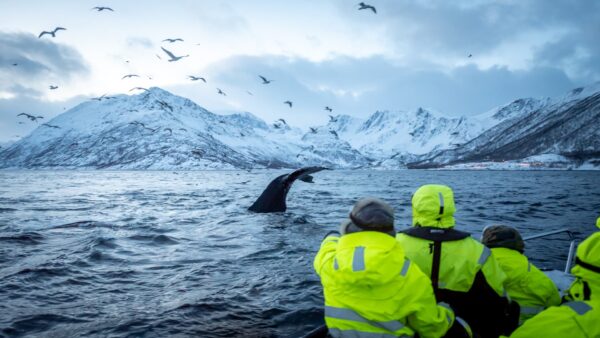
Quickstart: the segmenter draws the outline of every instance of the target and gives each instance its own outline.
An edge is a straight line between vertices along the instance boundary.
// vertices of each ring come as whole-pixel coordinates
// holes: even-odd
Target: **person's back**
[[[484,337],[496,337],[502,334],[509,334],[518,324],[518,305],[512,304],[505,298],[503,284],[506,276],[492,255],[489,249],[466,233],[453,229],[455,223],[453,215],[455,210],[453,194],[449,187],[440,185],[425,185],[418,189],[413,196],[413,227],[398,234],[397,239],[404,249],[409,259],[419,266],[424,273],[430,277],[438,302],[448,303],[458,316],[465,319],[476,333]]]
[[[508,278],[504,281],[504,287],[512,300],[518,302],[520,306],[520,322],[521,324],[538,313],[551,306],[558,306],[561,301],[560,294],[554,282],[530,262],[524,254],[525,244],[519,232],[514,228],[501,225],[497,225],[484,228],[482,236],[482,243],[491,249],[495,258]]]
[[[452,327],[458,324],[451,309],[436,305],[435,297],[428,278],[413,264],[405,257],[404,252],[394,237],[393,222],[393,212],[386,203],[382,208],[381,202],[366,199],[358,202],[351,214],[351,219],[342,225],[342,235],[327,235],[314,261],[314,267],[323,285],[325,304],[325,320],[330,333],[333,337],[392,336],[412,336],[417,334],[421,337],[441,337]]]
[[[588,337],[600,337],[600,232],[595,232],[578,246],[575,265],[570,272],[577,278],[567,291],[566,297],[567,302],[557,307],[550,307],[527,321],[511,335],[511,338],[540,337],[548,338],[569,337],[579,338]],[[600,217],[596,225],[600,228]]]

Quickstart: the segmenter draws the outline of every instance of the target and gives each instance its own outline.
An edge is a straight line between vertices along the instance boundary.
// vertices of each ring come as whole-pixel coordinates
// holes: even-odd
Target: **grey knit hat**
[[[491,248],[501,247],[516,250],[522,253],[524,250],[525,245],[523,240],[518,230],[512,227],[503,225],[493,225],[485,228],[482,235],[481,242],[488,247]]]
[[[362,231],[377,231],[387,233],[394,233],[394,212],[391,206],[381,199],[375,198],[363,198],[356,203],[349,215],[349,219],[344,221],[341,226],[343,233],[348,233]]]

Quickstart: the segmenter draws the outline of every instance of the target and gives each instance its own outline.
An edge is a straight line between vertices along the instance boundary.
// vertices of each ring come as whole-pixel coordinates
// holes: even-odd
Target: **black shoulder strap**
[[[434,241],[433,244],[432,266],[431,273],[431,279],[433,288],[437,298],[439,286],[439,274],[441,258],[442,242],[440,241]]]
[[[452,241],[460,240],[465,238],[470,237],[470,233],[456,230],[454,229],[447,229],[432,227],[412,227],[400,232],[410,236],[428,240],[441,242]]]

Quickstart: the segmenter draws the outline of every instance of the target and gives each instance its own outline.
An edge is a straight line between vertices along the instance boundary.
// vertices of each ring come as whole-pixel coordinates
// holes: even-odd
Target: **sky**
[[[366,118],[377,110],[408,110],[424,107],[448,116],[468,116],[478,114],[520,98],[558,96],[574,88],[600,81],[600,0],[512,0],[498,1],[368,0],[378,11],[359,10],[358,1],[340,0],[229,0],[115,1],[61,0],[45,1],[0,0],[0,142],[10,142],[26,135],[39,125],[18,113],[42,115],[45,121],[92,97],[121,93],[131,95],[130,88],[156,86],[190,99],[214,113],[250,112],[268,122],[281,118],[300,128],[325,124],[329,114],[345,114]],[[169,62],[161,46],[179,56],[190,55],[175,62]],[[37,36],[56,27],[65,27],[54,36]],[[189,80],[190,75],[205,77],[207,83]],[[115,11],[95,11],[94,6],[109,6]],[[271,84],[262,84],[259,74],[271,80]],[[184,39],[173,43],[162,41],[168,38]],[[127,73],[141,76],[122,79]],[[219,95],[216,88],[222,89],[228,96]],[[292,109],[282,102],[293,101]],[[326,111],[325,106],[332,107],[333,113]]]

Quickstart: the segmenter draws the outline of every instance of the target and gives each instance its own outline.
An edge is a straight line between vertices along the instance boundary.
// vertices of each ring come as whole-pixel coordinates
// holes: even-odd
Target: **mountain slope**
[[[600,90],[592,85],[585,93],[583,89],[577,89],[567,96],[543,105],[530,113],[507,119],[460,147],[429,154],[425,159],[409,164],[410,168],[427,168],[471,162],[494,161],[498,162],[521,159],[542,154],[556,154],[578,162],[600,158]]]

